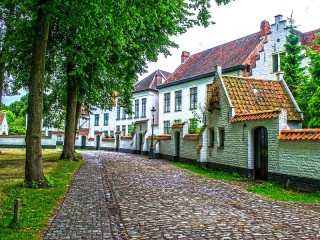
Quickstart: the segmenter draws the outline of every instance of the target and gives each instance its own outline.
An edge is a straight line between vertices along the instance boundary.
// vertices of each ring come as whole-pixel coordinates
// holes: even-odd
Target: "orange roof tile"
[[[314,129],[298,129],[282,130],[278,138],[280,140],[320,140],[320,128],[316,128]]]
[[[278,117],[281,111],[280,109],[274,109],[276,110],[266,111],[258,112],[254,113],[244,114],[235,115],[231,121],[232,122],[246,121],[255,120],[265,119],[276,118]]]
[[[183,140],[194,140],[195,141],[200,139],[201,134],[186,134],[183,138]]]
[[[79,130],[79,135],[88,135],[89,133],[89,129],[83,129]]]
[[[133,139],[132,138],[132,136],[121,136],[120,139],[125,140]]]
[[[288,116],[288,120],[302,120],[301,112],[299,113],[293,102],[290,98],[288,93],[282,85],[280,81],[274,80],[265,80],[259,79],[229,76],[223,75],[223,82],[230,98],[231,103],[235,108],[235,115],[246,114],[253,114],[258,112],[273,111],[282,108],[286,109]],[[269,118],[270,118],[270,115],[265,115]]]
[[[184,128],[182,127],[186,124],[184,123],[176,123],[178,124],[173,124],[171,128]]]
[[[161,135],[156,135],[154,136],[154,140],[170,140],[171,139],[171,135],[163,134]],[[148,136],[147,139],[147,140],[151,140],[152,136]]]
[[[0,116],[0,124],[1,126],[6,115],[5,113],[1,113]]]

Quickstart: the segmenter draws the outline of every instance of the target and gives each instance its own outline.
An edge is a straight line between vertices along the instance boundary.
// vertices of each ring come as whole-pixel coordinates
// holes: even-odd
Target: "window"
[[[224,147],[225,137],[225,132],[224,128],[219,128],[219,147],[222,148]]]
[[[193,118],[189,120],[189,125],[188,130],[189,134],[195,134],[199,133],[198,126],[198,120],[195,118]]]
[[[120,125],[117,125],[116,127],[116,131],[120,131]]]
[[[164,112],[170,112],[170,93],[165,93],[164,96]]]
[[[51,139],[52,135],[52,131],[48,131],[48,137],[50,137]]]
[[[213,148],[214,146],[214,137],[215,133],[214,135],[214,129],[209,129],[209,147]]]
[[[273,72],[278,72],[282,70],[282,66],[281,59],[282,58],[285,56],[285,53],[277,53],[272,55],[272,72],[275,73]]]
[[[135,118],[139,118],[139,100],[137,100],[139,99],[135,100]]]
[[[211,96],[211,90],[212,84],[208,84],[207,87],[207,96],[206,94],[207,97]]]
[[[146,98],[143,98],[142,101],[142,108],[141,117],[146,117]]]
[[[114,131],[112,129],[110,132],[110,136],[114,136]]]
[[[121,108],[119,104],[117,106],[117,111],[116,120],[120,120],[120,108]]]
[[[170,132],[170,121],[164,121],[164,134],[169,134]]]
[[[122,119],[125,120],[126,118],[126,113],[125,108],[122,108]]]
[[[126,125],[122,125],[122,135],[126,135]]]
[[[99,126],[99,114],[95,114],[94,117],[94,126]]]
[[[193,87],[195,88],[190,88],[190,109],[196,109],[197,107],[197,87]]]
[[[181,91],[176,91],[175,94],[175,111],[181,111],[182,107],[182,91],[180,90]]]
[[[104,113],[104,126],[105,126],[109,125],[109,113]]]

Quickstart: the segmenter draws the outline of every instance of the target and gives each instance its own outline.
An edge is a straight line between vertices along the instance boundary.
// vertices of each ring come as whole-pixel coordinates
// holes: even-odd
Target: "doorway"
[[[81,149],[85,149],[86,147],[86,136],[83,135],[81,138]]]
[[[116,152],[120,151],[119,150],[119,141],[120,139],[118,133],[116,136]]]
[[[174,135],[175,139],[175,152],[174,161],[179,161],[180,159],[180,132],[178,131],[176,131]]]
[[[266,128],[264,127],[259,127],[254,130],[254,175],[255,179],[262,180],[267,180],[268,176],[268,133]]]
[[[140,154],[142,153],[143,145],[142,141],[143,137],[142,133],[141,132],[138,136],[138,149],[137,153]]]
[[[100,135],[97,135],[96,138],[96,150],[99,150],[100,146]]]

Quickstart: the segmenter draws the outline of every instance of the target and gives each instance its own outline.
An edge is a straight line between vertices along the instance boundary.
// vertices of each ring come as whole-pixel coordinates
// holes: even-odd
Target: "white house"
[[[1,113],[0,116],[0,135],[8,135],[9,131],[9,128],[7,120],[6,113]]]
[[[275,23],[271,25],[266,21],[262,21],[260,25],[260,31],[241,38],[192,55],[189,52],[183,51],[181,57],[181,64],[170,76],[163,84],[157,87],[159,94],[159,110],[162,117],[159,121],[159,132],[165,134],[169,133],[170,127],[175,123],[180,122],[190,122],[195,125],[195,113],[201,118],[208,94],[210,94],[210,85],[212,84],[215,71],[215,65],[219,65],[223,66],[222,73],[227,75],[249,77],[253,78],[276,79],[276,74],[280,72],[281,56],[284,51],[284,45],[286,41],[286,37],[289,33],[286,20],[282,20],[282,14],[275,16]],[[297,32],[301,39],[301,44],[311,46],[315,37],[316,32],[320,32],[320,29],[305,33]],[[302,64],[307,65],[307,59]]]

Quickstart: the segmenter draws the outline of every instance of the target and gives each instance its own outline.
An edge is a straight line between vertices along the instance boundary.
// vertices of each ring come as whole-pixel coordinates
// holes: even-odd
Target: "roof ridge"
[[[240,79],[251,80],[249,81],[254,80],[262,81],[267,82],[265,81],[270,82],[279,82],[279,81],[274,79],[270,79],[254,78],[250,77],[236,76],[226,75],[222,75],[223,78],[227,77],[230,78],[238,78]]]

